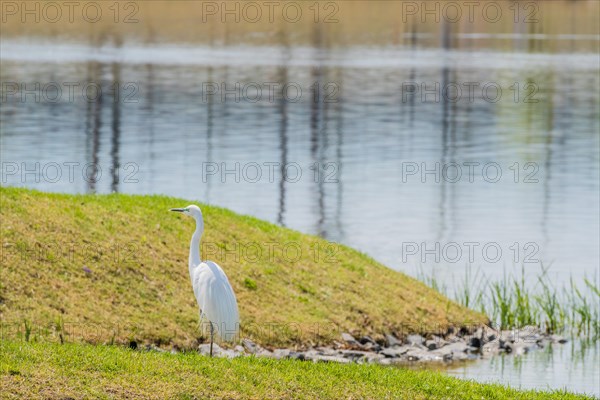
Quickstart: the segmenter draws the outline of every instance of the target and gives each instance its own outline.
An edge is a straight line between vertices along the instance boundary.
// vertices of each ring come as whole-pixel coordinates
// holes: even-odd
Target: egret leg
[[[214,356],[213,355],[213,338],[214,330],[212,322],[210,322],[210,357]]]

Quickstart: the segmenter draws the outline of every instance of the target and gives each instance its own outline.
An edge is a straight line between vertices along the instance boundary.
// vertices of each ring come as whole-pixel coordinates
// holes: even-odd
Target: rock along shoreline
[[[322,346],[300,350],[284,348],[266,349],[248,339],[243,339],[241,344],[229,350],[213,344],[213,356],[230,358],[252,356],[279,359],[293,359],[317,362],[358,363],[374,363],[384,365],[411,363],[447,363],[485,358],[501,354],[521,355],[552,344],[568,342],[565,338],[559,335],[543,333],[538,327],[528,326],[517,330],[496,330],[489,327],[481,327],[470,333],[463,330],[457,332],[451,331],[445,336],[412,334],[400,339],[388,333],[383,340],[376,341],[369,336],[357,338],[348,333],[342,333],[341,340],[330,346]],[[199,344],[198,351],[204,355],[209,355],[210,344]],[[149,345],[146,349],[164,351]]]

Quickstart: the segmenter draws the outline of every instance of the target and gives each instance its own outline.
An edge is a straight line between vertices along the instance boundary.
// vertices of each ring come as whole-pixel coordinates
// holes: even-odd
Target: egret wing
[[[239,314],[235,295],[226,275],[220,267],[215,263],[211,261],[206,261],[197,266],[193,271],[192,283],[195,295],[200,308],[205,317],[212,323],[216,334],[222,339],[226,341],[233,341],[238,337],[239,323]]]

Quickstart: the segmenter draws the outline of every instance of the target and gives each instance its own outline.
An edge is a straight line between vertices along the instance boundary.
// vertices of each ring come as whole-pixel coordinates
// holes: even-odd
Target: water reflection
[[[112,106],[112,138],[111,157],[112,161],[111,170],[112,175],[111,190],[113,192],[118,192],[119,174],[120,167],[119,160],[120,123],[121,115],[121,102],[119,97],[120,89],[114,91]],[[119,63],[112,63],[113,87],[116,88],[120,88],[121,86],[120,69],[121,67]]]
[[[467,379],[475,379],[479,381],[500,383],[523,389],[568,389],[593,396],[600,397],[600,377],[595,369],[589,367],[600,364],[600,342],[591,342],[583,340],[576,340],[563,345],[550,345],[544,348],[531,352],[524,356],[499,356],[491,358],[488,362],[481,362],[467,363],[451,367],[446,371],[451,375]]]
[[[96,183],[99,173],[98,169],[99,163],[100,135],[102,125],[101,121],[104,95],[102,89],[92,96],[96,99],[87,103],[87,122],[88,142],[92,142],[88,146],[90,153],[89,163],[92,170],[90,175],[85,175],[92,178],[87,180],[88,184],[88,192],[96,192]],[[88,75],[87,82],[96,85],[101,81],[101,72],[102,64],[95,62],[88,63]]]

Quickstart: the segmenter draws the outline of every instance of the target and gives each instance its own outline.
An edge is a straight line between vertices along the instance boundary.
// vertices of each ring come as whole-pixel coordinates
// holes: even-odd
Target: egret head
[[[174,208],[170,209],[170,211],[179,212],[192,217],[197,220],[202,218],[202,213],[199,207],[195,205],[190,205],[184,208]]]

